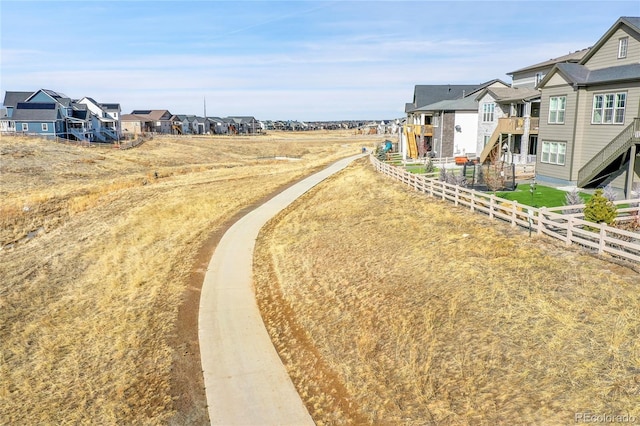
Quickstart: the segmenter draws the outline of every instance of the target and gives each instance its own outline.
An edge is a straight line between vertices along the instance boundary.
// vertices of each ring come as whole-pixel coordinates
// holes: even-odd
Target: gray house
[[[598,187],[611,183],[613,187],[621,189],[629,196],[633,182],[640,179],[640,163],[637,159],[639,151],[640,137],[640,17],[622,17],[602,36],[578,63],[559,63],[540,81],[541,97],[539,140],[537,155],[536,173],[539,180],[583,187]]]

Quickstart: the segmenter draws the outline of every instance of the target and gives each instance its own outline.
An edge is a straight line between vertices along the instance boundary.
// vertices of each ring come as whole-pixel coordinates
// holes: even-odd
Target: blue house
[[[109,111],[105,111],[101,105],[99,117],[91,111],[89,102],[77,102],[65,95],[51,90],[41,89],[35,92],[5,92],[3,115],[0,118],[0,132],[19,133],[41,135],[47,137],[58,137],[81,141],[108,141],[109,137],[115,139],[119,130],[119,104],[110,104]]]

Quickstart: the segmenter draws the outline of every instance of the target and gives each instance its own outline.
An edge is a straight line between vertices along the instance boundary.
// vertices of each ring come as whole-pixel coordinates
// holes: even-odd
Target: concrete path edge
[[[293,185],[243,217],[230,227],[221,239],[214,252],[205,275],[200,298],[198,328],[201,360],[210,421],[212,425],[315,425],[296,390],[270,339],[259,312],[253,289],[252,278],[253,253],[256,239],[260,230],[266,222],[323,180],[343,169],[356,159],[364,155],[358,154],[341,160]]]

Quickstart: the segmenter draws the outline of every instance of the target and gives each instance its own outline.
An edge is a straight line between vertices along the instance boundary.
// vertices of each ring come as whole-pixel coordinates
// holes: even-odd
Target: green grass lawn
[[[523,204],[538,208],[541,207],[555,207],[565,205],[565,197],[568,192],[551,187],[536,185],[535,191],[532,197],[529,184],[519,184],[515,191],[501,192],[496,192],[496,196]],[[589,200],[592,195],[580,192],[579,194],[585,202]]]

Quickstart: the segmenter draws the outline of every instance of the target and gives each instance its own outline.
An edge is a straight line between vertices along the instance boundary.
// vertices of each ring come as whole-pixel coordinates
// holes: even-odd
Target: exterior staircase
[[[79,141],[88,141],[88,140],[84,131],[82,130],[71,127],[67,129],[68,133],[72,135]]]
[[[628,126],[607,145],[593,157],[578,171],[577,184],[578,187],[589,187],[607,178],[610,173],[606,173],[612,164],[617,160],[621,160],[621,163],[626,163],[626,156],[630,149],[635,144],[640,144],[640,118],[635,118],[633,122]],[[615,172],[620,168],[617,166]]]
[[[498,124],[491,137],[480,154],[480,163],[483,163],[493,157],[492,153],[496,150],[500,150],[499,142],[502,141],[501,135],[516,134],[524,135],[527,130],[531,134],[538,134],[539,117],[507,117],[498,119]]]

